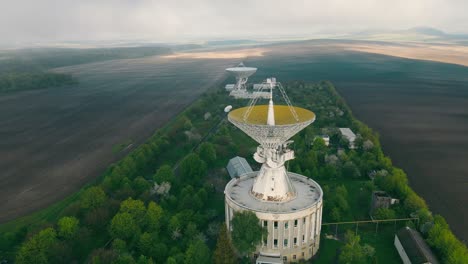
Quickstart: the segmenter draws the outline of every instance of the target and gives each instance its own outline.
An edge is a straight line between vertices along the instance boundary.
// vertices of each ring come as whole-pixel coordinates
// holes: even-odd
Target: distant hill
[[[431,27],[423,26],[418,27],[414,27],[409,29],[401,30],[374,30],[364,31],[352,34],[347,35],[346,37],[351,39],[364,40],[389,41],[411,41],[434,42],[452,42],[460,44],[466,43],[468,40],[468,35],[458,34],[450,34],[438,29]]]
[[[259,41],[244,39],[240,39],[238,40],[221,40],[207,41],[205,44],[209,46],[221,46],[238,45],[257,44],[258,42]]]
[[[425,35],[433,36],[437,36],[444,37],[448,35],[444,32],[438,29],[430,27],[415,27],[404,31],[402,32],[415,33]]]

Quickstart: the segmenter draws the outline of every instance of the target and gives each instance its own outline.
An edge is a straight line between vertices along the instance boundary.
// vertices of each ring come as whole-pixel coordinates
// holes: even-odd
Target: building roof
[[[253,172],[244,175],[240,178],[231,180],[226,186],[225,191],[226,198],[239,206],[239,207],[258,212],[278,214],[287,214],[313,207],[320,203],[322,200],[323,193],[321,187],[313,180],[304,176],[291,172],[287,172],[293,186],[296,191],[296,197],[287,201],[275,202],[266,201],[258,199],[251,194],[252,187],[257,176],[258,172]]]
[[[412,263],[429,263],[434,264],[439,263],[427,244],[426,243],[418,232],[408,227],[404,227],[398,231],[397,236],[408,257]]]
[[[339,128],[340,131],[342,135],[346,137],[350,142],[353,142],[356,138],[356,136],[353,131],[349,128]]]
[[[232,179],[233,178],[238,177],[244,174],[249,173],[253,171],[248,163],[245,158],[237,156],[229,160],[227,167],[228,172]]]

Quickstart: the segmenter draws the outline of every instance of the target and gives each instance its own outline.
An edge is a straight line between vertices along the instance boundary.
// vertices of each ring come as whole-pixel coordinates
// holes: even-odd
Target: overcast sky
[[[38,42],[44,43],[62,41],[143,40],[163,42],[227,38],[237,38],[298,35],[311,36],[319,34],[346,33],[374,29],[403,29],[419,26],[429,26],[453,33],[468,33],[468,0],[310,0],[306,1],[290,0],[189,0],[185,1],[127,0],[0,0],[0,43],[5,44],[31,43]]]

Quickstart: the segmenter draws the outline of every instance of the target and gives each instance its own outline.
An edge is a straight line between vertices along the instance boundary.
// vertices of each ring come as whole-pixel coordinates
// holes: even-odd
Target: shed
[[[391,197],[384,191],[373,191],[371,201],[370,215],[374,214],[377,209],[382,208],[389,208],[391,204],[392,205],[400,202],[399,201],[399,200]]]
[[[399,230],[395,236],[394,244],[404,264],[438,264],[438,261],[428,246],[419,233],[415,230],[408,227],[406,227]]]
[[[354,143],[356,138],[356,136],[353,131],[349,128],[339,128],[340,131],[343,137],[344,136],[349,142],[349,147],[350,149],[354,149],[355,147]]]
[[[242,157],[237,156],[229,160],[227,167],[226,167],[229,174],[231,178],[239,177],[240,176],[246,173],[254,172],[250,166],[246,160],[246,159]]]

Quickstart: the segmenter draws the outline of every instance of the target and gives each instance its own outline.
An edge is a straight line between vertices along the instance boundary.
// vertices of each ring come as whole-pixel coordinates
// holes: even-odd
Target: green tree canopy
[[[159,229],[160,225],[160,221],[163,215],[163,210],[159,205],[152,201],[148,204],[148,206],[145,218],[146,222],[146,226],[148,230],[152,231],[156,231]]]
[[[102,188],[98,186],[94,186],[94,187],[89,188],[85,191],[81,197],[81,201],[80,201],[82,208],[87,209],[93,209],[103,205],[106,200],[106,196],[105,193]]]
[[[79,225],[79,221],[77,218],[73,217],[62,217],[58,222],[58,232],[59,236],[65,238],[65,239],[69,239],[75,236],[76,232],[78,231]]]
[[[392,219],[396,218],[396,214],[395,211],[389,208],[378,208],[375,213],[375,218],[381,220],[388,219]]]
[[[216,160],[217,159],[216,150],[213,144],[208,142],[204,142],[199,146],[198,153],[201,159],[207,163],[207,164],[212,165]]]
[[[146,209],[144,203],[140,200],[135,200],[131,198],[128,198],[128,199],[122,202],[120,206],[120,212],[123,213],[125,212],[130,214],[132,216],[136,223],[140,225],[144,223],[145,221]]]
[[[207,171],[206,163],[202,160],[200,158],[197,154],[193,153],[191,153],[184,158],[180,165],[180,172],[182,176],[183,179],[188,183],[190,183],[194,185],[200,185],[202,182],[203,177],[206,175],[206,169]]]
[[[110,234],[115,238],[120,238],[124,240],[129,239],[133,237],[138,233],[139,233],[139,228],[137,224],[131,214],[127,212],[122,212],[124,213],[119,213],[114,216],[111,222],[110,229]]]
[[[366,244],[363,247],[360,243],[360,236],[354,234],[352,231],[348,230],[345,235],[345,245],[341,248],[341,252],[338,259],[339,263],[348,264],[352,264],[357,263],[355,264],[368,263],[369,258],[373,257],[375,252],[374,248]]]
[[[49,263],[49,259],[50,249],[56,244],[57,240],[57,236],[56,231],[52,228],[46,228],[35,235],[22,245],[18,252],[16,263],[23,264],[43,264]]]
[[[235,254],[230,240],[228,236],[226,225],[227,224],[223,223],[220,229],[215,251],[214,250],[213,261],[216,264],[233,264],[238,263],[237,258]]]
[[[193,242],[190,245],[187,250],[185,254],[184,264],[195,264],[206,263],[210,263],[210,250],[205,244],[203,241],[197,239]]]
[[[254,251],[256,247],[261,241],[263,236],[267,236],[267,230],[261,226],[258,218],[253,212],[249,211],[244,211],[235,213],[232,221],[233,229],[232,234],[232,238],[233,244],[239,252],[243,254],[247,254]]]
[[[171,166],[167,165],[162,165],[157,171],[153,178],[156,183],[160,184],[163,182],[168,182],[173,183],[174,179],[174,174]]]

